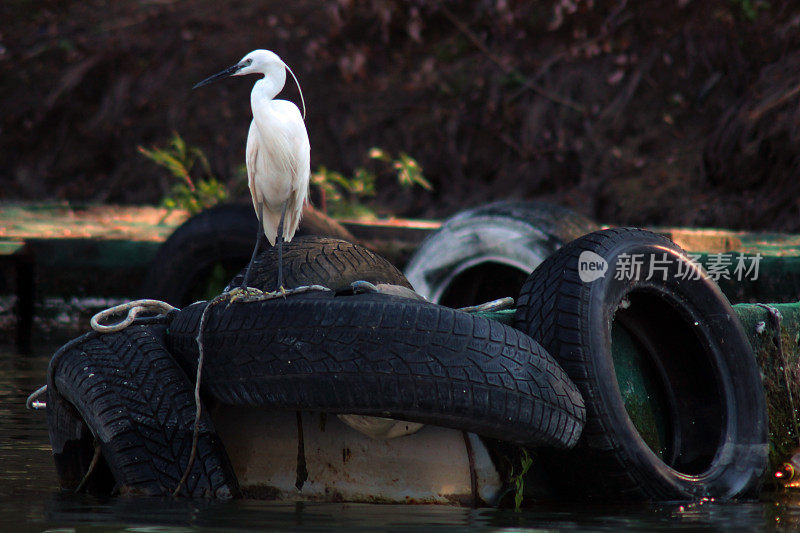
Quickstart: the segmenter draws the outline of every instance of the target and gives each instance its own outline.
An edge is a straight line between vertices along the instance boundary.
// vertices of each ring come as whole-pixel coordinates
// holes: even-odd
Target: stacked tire
[[[558,362],[581,391],[587,406],[587,422],[577,446],[567,451],[536,450],[549,481],[551,496],[619,501],[657,501],[708,498],[731,499],[755,494],[767,463],[768,442],[765,400],[759,369],[747,339],[727,299],[708,275],[668,238],[637,228],[599,230],[593,222],[565,209],[540,203],[503,202],[463,212],[444,223],[441,230],[427,238],[410,262],[405,272],[416,288],[434,302],[467,305],[486,299],[519,294],[513,325],[539,342]],[[521,279],[520,272],[531,273]]]
[[[273,299],[214,306],[203,300],[163,319],[141,319],[124,331],[103,335],[91,333],[67,344],[52,358],[48,380],[48,422],[61,486],[98,492],[226,498],[239,495],[236,477],[204,407],[195,403],[193,378],[199,366],[198,337],[204,345],[201,398],[222,404],[380,416],[443,426],[533,448],[555,496],[631,502],[744,497],[754,494],[767,463],[767,414],[759,370],[748,341],[726,298],[699,265],[665,237],[633,227],[599,230],[596,224],[563,208],[537,203],[502,202],[458,214],[422,244],[406,268],[408,279],[386,260],[357,245],[329,237],[300,236],[285,246],[285,288],[322,284],[330,289]],[[466,305],[519,293],[513,326],[439,305]],[[251,285],[266,291],[275,289],[276,255],[270,248],[256,258]],[[352,288],[355,281],[396,288],[363,293]],[[184,298],[190,293],[184,283],[172,297]],[[410,292],[412,285],[433,304]],[[241,273],[225,289],[241,284]]]
[[[48,383],[49,430],[61,484],[66,490],[86,489],[99,494],[181,495],[189,497],[230,498],[239,495],[236,477],[204,406],[195,403],[193,378],[198,366],[197,336],[202,337],[205,355],[200,387],[204,400],[226,404],[381,416],[439,425],[527,446],[569,448],[578,441],[586,415],[581,394],[552,357],[535,340],[507,325],[421,300],[375,292],[359,293],[349,288],[353,280],[411,288],[404,276],[384,259],[356,245],[325,237],[300,237],[285,246],[285,288],[314,284],[326,285],[334,290],[314,291],[269,300],[212,306],[200,301],[164,318],[142,319],[121,332],[106,334],[90,333],[64,346],[51,361]],[[268,249],[255,262],[252,285],[265,290],[274,289],[275,255]],[[201,333],[199,324],[205,310],[208,318]],[[199,411],[198,436],[194,436],[195,416]]]

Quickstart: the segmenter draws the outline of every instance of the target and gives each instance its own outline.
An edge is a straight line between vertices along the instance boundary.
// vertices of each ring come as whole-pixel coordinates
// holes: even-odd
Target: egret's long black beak
[[[196,89],[205,85],[209,84],[213,82],[227,78],[231,76],[245,66],[241,63],[236,64],[220,72],[209,77],[193,86],[192,89]]]

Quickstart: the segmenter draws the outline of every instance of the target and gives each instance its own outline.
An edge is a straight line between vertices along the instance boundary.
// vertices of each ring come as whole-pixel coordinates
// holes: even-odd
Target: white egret
[[[236,64],[196,84],[193,89],[232,76],[252,74],[263,74],[262,78],[256,81],[251,93],[251,106],[253,117],[249,130],[246,149],[246,163],[249,187],[259,224],[255,248],[245,273],[242,289],[246,289],[249,281],[250,271],[264,236],[278,249],[278,290],[283,290],[282,253],[283,241],[291,241],[297,229],[308,194],[310,173],[310,144],[304,122],[305,106],[301,89],[300,96],[303,107],[302,115],[296,105],[288,101],[275,98],[284,87],[288,70],[300,90],[300,85],[291,69],[274,53],[268,50],[254,50],[246,55]]]

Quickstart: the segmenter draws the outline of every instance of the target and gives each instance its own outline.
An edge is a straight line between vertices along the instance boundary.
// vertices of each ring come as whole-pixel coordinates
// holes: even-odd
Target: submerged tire
[[[379,416],[449,427],[527,445],[573,446],[581,431],[585,412],[579,392],[545,350],[528,336],[496,322],[425,302],[381,294],[335,296],[331,292],[298,295],[267,301],[214,306],[209,312],[204,334],[203,390],[222,403]],[[181,311],[170,326],[167,339],[171,351],[190,373],[197,367],[197,330],[205,302],[200,302]]]
[[[59,394],[49,387],[46,393],[48,431],[55,465],[60,487],[64,490],[74,492],[81,488],[82,481],[91,467],[95,446],[95,438],[77,410]],[[101,459],[93,468],[93,472],[86,480],[83,489],[92,494],[107,495],[112,493],[116,483],[106,461]]]
[[[747,494],[756,486],[767,464],[768,438],[765,398],[757,362],[739,321],[719,288],[680,248],[664,237],[640,229],[608,229],[577,239],[551,256],[535,270],[522,288],[514,324],[543,344],[579,387],[587,406],[587,423],[576,449],[545,459],[544,464],[553,466],[553,480],[569,498],[579,495],[609,500],[676,500],[706,497],[728,499]]]
[[[359,245],[331,237],[300,236],[283,245],[283,262],[284,288],[289,289],[304,285],[318,284],[336,291],[349,290],[352,282],[361,280],[373,283],[384,283],[412,288],[410,284],[403,274],[384,258]],[[249,286],[268,291],[276,290],[277,281],[277,248],[267,245],[267,249],[260,253],[253,264]],[[229,290],[241,285],[244,275],[244,268],[229,284],[225,290]]]
[[[118,333],[100,334],[90,333],[68,344],[53,357],[48,374],[48,425],[54,456],[62,487],[75,490],[88,469],[97,442],[103,455],[99,465],[89,479],[87,489],[106,494],[113,492],[151,496],[170,496],[178,484],[188,463],[192,444],[195,414],[194,391],[188,378],[162,344],[165,326],[134,325]],[[238,495],[238,485],[222,443],[218,439],[210,419],[203,407],[196,457],[190,474],[181,491],[182,496],[228,499]]]
[[[600,229],[597,224],[566,208],[543,202],[502,201],[462,212],[446,221],[439,230],[426,238],[409,261],[405,273],[415,290],[431,301],[454,307],[468,306],[502,297],[516,295],[530,272],[546,258],[566,243],[585,234]]]

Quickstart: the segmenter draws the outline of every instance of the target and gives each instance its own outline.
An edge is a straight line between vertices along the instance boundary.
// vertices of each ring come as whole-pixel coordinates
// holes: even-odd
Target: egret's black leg
[[[250,261],[247,266],[241,288],[245,290],[248,286],[252,267],[264,237],[264,233],[262,221],[263,219],[263,206],[259,206],[257,214],[258,223],[257,228],[257,237],[255,246]]]
[[[276,290],[281,291],[283,288],[283,279],[282,256],[283,234],[284,222],[288,201],[283,204],[282,212],[277,232],[276,244],[278,251],[278,265],[277,286]]]

